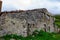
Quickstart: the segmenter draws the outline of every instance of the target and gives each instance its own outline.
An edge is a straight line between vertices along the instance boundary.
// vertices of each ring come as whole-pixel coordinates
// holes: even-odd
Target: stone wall
[[[15,34],[25,36],[32,34],[34,30],[36,30],[40,31],[41,29],[48,32],[54,32],[54,26],[53,25],[54,21],[52,15],[50,14],[49,13],[44,7],[43,9],[39,9],[29,10],[21,12],[2,12],[2,15],[0,17],[0,21],[1,19],[0,24],[0,30],[1,28],[0,33],[1,31],[0,36],[3,32],[4,36],[6,34]],[[5,16],[5,14],[6,14],[6,15]]]

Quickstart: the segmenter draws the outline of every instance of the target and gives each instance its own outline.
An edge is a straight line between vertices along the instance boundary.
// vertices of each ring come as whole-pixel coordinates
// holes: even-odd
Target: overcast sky
[[[26,10],[30,9],[43,8],[47,8],[49,12],[50,12],[54,14],[60,14],[60,0],[2,0],[3,2],[2,7],[2,11],[6,11],[17,10],[21,10],[19,9]]]

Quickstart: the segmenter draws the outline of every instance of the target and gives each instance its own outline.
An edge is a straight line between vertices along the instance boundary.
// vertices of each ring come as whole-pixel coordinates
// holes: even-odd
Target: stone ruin
[[[57,29],[54,24],[54,18],[52,14],[51,16],[51,13],[46,10],[48,9],[42,8],[41,9],[37,9],[29,10],[24,10],[10,11],[0,12],[0,36],[3,36],[7,34],[15,34],[25,36],[31,35],[35,30],[39,30],[37,31],[43,30],[47,32],[53,32],[57,31]]]

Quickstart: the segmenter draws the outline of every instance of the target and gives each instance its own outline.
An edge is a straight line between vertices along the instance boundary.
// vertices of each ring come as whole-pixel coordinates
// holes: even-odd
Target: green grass
[[[57,40],[60,40],[60,34],[57,34],[55,35]]]
[[[54,15],[55,19],[55,23],[60,29],[60,15]]]
[[[39,31],[34,31],[33,34],[26,37],[18,36],[16,34],[6,35],[0,38],[2,38],[6,40],[10,40],[12,38],[18,40],[60,40],[60,34],[49,33],[47,32],[42,31],[38,32]]]

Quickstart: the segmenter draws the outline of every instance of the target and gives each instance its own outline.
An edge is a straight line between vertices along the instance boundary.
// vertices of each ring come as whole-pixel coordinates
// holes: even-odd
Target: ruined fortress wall
[[[48,12],[46,9],[36,9],[34,10],[30,10],[22,12],[3,12],[1,16],[0,17],[0,21],[1,19],[0,24],[0,28],[1,26],[0,31],[0,33],[1,37],[4,33],[4,35],[7,34],[15,34],[19,35],[26,36],[33,33],[34,30],[36,30],[40,31],[41,29],[45,31],[52,32],[54,32],[53,22],[54,22],[53,18]],[[5,16],[5,14],[6,14],[6,15]],[[3,20],[3,21],[2,22],[2,20]],[[2,25],[2,23],[3,23],[3,24]]]

